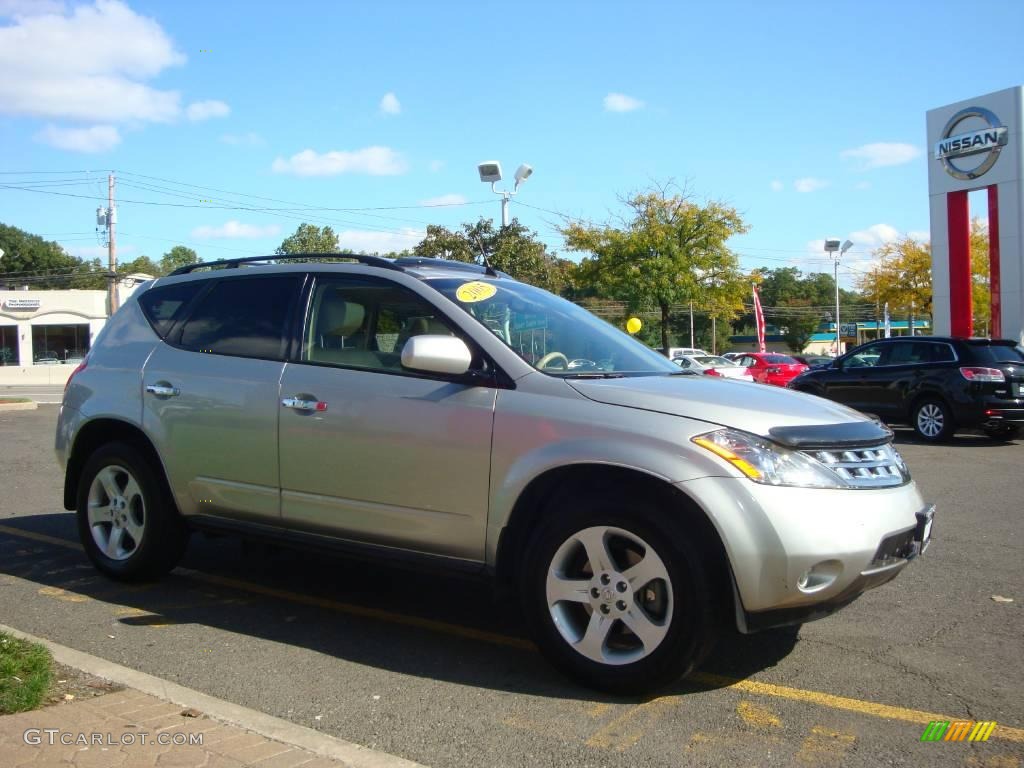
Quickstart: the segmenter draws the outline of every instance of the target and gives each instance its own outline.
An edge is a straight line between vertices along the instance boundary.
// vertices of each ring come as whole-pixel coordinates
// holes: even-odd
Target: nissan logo
[[[1008,132],[992,111],[981,107],[969,107],[954,114],[943,129],[940,140],[935,144],[934,157],[941,162],[947,173],[960,180],[971,180],[982,176],[992,168],[999,156],[1001,149],[1008,141]],[[953,134],[959,125],[970,118],[976,118],[986,122],[986,127],[965,133]],[[981,162],[971,168],[966,168],[955,163],[953,159],[981,154]]]

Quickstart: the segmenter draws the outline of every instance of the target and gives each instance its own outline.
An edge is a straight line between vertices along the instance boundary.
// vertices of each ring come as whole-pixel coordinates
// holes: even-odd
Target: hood
[[[878,426],[876,442],[891,433],[871,418],[844,406],[818,397],[774,386],[706,376],[674,376],[631,377],[612,379],[565,379],[567,383],[586,398],[603,403],[664,413],[742,430],[781,442],[779,435],[788,432],[786,428],[831,425],[865,425],[856,427],[858,434],[866,435],[870,426]]]

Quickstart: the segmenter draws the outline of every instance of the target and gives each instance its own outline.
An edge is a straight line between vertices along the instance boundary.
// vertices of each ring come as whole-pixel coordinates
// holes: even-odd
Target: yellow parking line
[[[765,696],[776,697],[809,703],[828,708],[855,712],[861,714],[880,718],[898,720],[926,725],[933,720],[954,720],[959,718],[944,715],[844,697],[831,694],[754,681],[749,679],[743,680],[707,673],[697,673],[688,679],[697,683],[717,688],[727,688],[738,691]],[[1010,741],[1024,742],[1024,729],[1008,727],[998,723],[993,735]]]
[[[235,589],[357,616],[426,629],[446,634],[524,650],[535,650],[534,644],[526,640],[451,624],[445,622],[404,615],[264,586],[244,581],[178,567],[176,572],[194,579]],[[855,712],[867,716],[926,725],[933,720],[954,720],[958,718],[945,715],[844,697],[826,693],[706,673],[697,673],[687,679],[699,685],[715,688],[728,688],[739,692],[798,701],[832,709]],[[78,543],[66,539],[0,525],[0,532],[65,548],[77,550],[81,548]],[[999,723],[993,733],[993,738],[1024,743],[1024,729],[1006,726]]]

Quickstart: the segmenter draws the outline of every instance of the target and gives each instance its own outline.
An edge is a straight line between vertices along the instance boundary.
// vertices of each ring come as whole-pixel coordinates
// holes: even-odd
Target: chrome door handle
[[[154,384],[152,385],[146,385],[145,390],[148,393],[163,397],[169,397],[178,396],[180,393],[180,389],[176,387],[165,385]]]
[[[281,399],[281,405],[286,408],[308,411],[315,411],[322,412],[327,410],[327,403],[323,401],[303,399],[295,397],[289,397]]]

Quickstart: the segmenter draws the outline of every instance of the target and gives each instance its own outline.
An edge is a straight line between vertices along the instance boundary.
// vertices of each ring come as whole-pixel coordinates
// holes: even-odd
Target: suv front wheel
[[[101,572],[117,580],[136,581],[154,578],[172,569],[183,554],[188,536],[187,528],[162,487],[159,477],[135,447],[124,443],[110,443],[97,450],[88,460],[83,470],[79,486],[77,512],[79,535],[88,557]]]
[[[539,648],[554,666],[587,686],[619,694],[643,693],[674,681],[693,670],[712,646],[715,625],[704,563],[699,550],[673,518],[673,512],[640,498],[609,494],[587,494],[582,498],[559,497],[547,506],[545,520],[533,538],[526,557],[521,592],[526,617]]]

